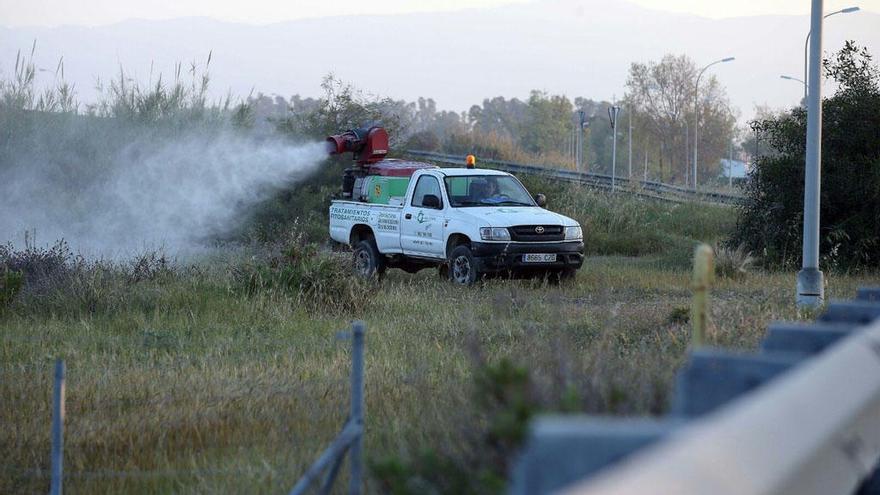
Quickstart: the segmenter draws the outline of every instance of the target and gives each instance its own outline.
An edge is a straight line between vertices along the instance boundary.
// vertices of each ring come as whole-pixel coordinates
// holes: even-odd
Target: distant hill
[[[214,92],[245,96],[253,90],[270,94],[316,96],[322,76],[331,71],[368,92],[410,100],[423,96],[433,97],[441,109],[463,110],[485,98],[499,95],[524,98],[532,88],[604,100],[621,95],[630,62],[657,59],[667,52],[686,53],[702,64],[731,54],[738,60],[712,69],[747,118],[757,103],[776,107],[797,104],[803,91],[797,82],[780,80],[779,74],[802,75],[803,43],[809,25],[807,16],[763,16],[717,20],[649,10],[625,2],[596,0],[540,0],[529,4],[446,13],[320,18],[261,25],[222,22],[205,18],[184,18],[160,21],[131,20],[102,27],[0,28],[0,72],[11,73],[17,49],[28,50],[36,38],[38,65],[52,72],[63,55],[67,80],[75,81],[81,99],[92,100],[97,75],[107,79],[118,73],[120,64],[143,81],[149,79],[151,64],[168,78],[176,61],[203,63],[209,51],[213,50],[212,72]],[[848,38],[865,45],[880,58],[880,15],[868,11],[827,19],[825,51],[836,50]],[[51,73],[40,73],[42,80],[51,80]]]

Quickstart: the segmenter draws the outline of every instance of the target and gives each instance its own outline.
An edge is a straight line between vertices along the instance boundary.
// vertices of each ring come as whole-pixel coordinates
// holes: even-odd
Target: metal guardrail
[[[576,183],[603,190],[613,190],[648,198],[681,203],[688,202],[701,202],[726,205],[738,205],[746,198],[739,195],[696,190],[655,181],[646,181],[621,177],[614,177],[614,187],[611,175],[550,168],[531,164],[523,164],[501,160],[483,158],[479,161],[508,172],[536,175]],[[447,164],[464,165],[465,156],[438,153],[416,150],[407,150],[405,154]]]
[[[511,494],[558,493],[583,495],[662,494],[788,494],[808,495],[858,493],[880,493],[880,474],[875,470],[880,458],[880,288],[860,289],[855,301],[830,303],[815,323],[783,323],[770,325],[759,353],[737,354],[705,349],[694,351],[678,378],[670,416],[660,419],[601,419],[586,417],[544,417],[534,422],[527,446],[514,473]]]

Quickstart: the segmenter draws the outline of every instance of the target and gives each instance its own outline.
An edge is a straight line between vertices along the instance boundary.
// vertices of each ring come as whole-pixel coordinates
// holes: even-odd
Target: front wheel
[[[367,240],[363,240],[357,243],[354,248],[354,267],[356,274],[364,278],[380,277],[384,272],[386,267],[383,256],[378,252],[376,244],[372,239]]]
[[[472,286],[479,278],[479,274],[476,262],[468,246],[457,246],[451,253],[449,259],[449,266],[448,270],[449,278],[454,283],[465,286]]]

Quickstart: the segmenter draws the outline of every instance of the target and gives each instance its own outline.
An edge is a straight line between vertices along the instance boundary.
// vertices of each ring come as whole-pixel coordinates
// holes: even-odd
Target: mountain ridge
[[[725,56],[737,56],[736,62],[715,67],[710,71],[726,86],[733,105],[747,117],[757,103],[780,107],[797,104],[802,90],[795,83],[778,79],[781,73],[801,77],[803,69],[803,38],[809,28],[807,16],[768,15],[718,19],[646,9],[631,3],[590,0],[548,0],[536,3],[451,12],[309,18],[263,24],[229,22],[203,16],[159,20],[131,19],[97,27],[0,28],[0,72],[10,74],[18,48],[27,52],[36,38],[36,59],[38,66],[52,69],[63,55],[66,78],[75,83],[82,100],[91,101],[97,96],[92,86],[96,77],[112,77],[122,66],[137,78],[146,81],[151,66],[167,75],[177,61],[202,63],[213,51],[212,73],[214,92],[246,96],[252,90],[268,94],[316,96],[322,76],[331,72],[368,92],[412,101],[420,96],[435,98],[440,108],[460,111],[493,96],[526,98],[531,89],[604,100],[622,96],[630,62],[657,60],[665,53],[686,53],[701,65]],[[880,57],[880,15],[869,11],[826,20],[825,52],[835,51],[850,37]]]

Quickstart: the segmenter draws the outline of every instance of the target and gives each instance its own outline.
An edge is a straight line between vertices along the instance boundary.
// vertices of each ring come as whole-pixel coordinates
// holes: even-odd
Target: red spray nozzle
[[[362,166],[378,162],[386,157],[388,150],[388,135],[384,128],[377,126],[367,128],[350,130],[344,133],[326,137],[328,154],[341,154],[347,152],[351,152],[355,161]]]

